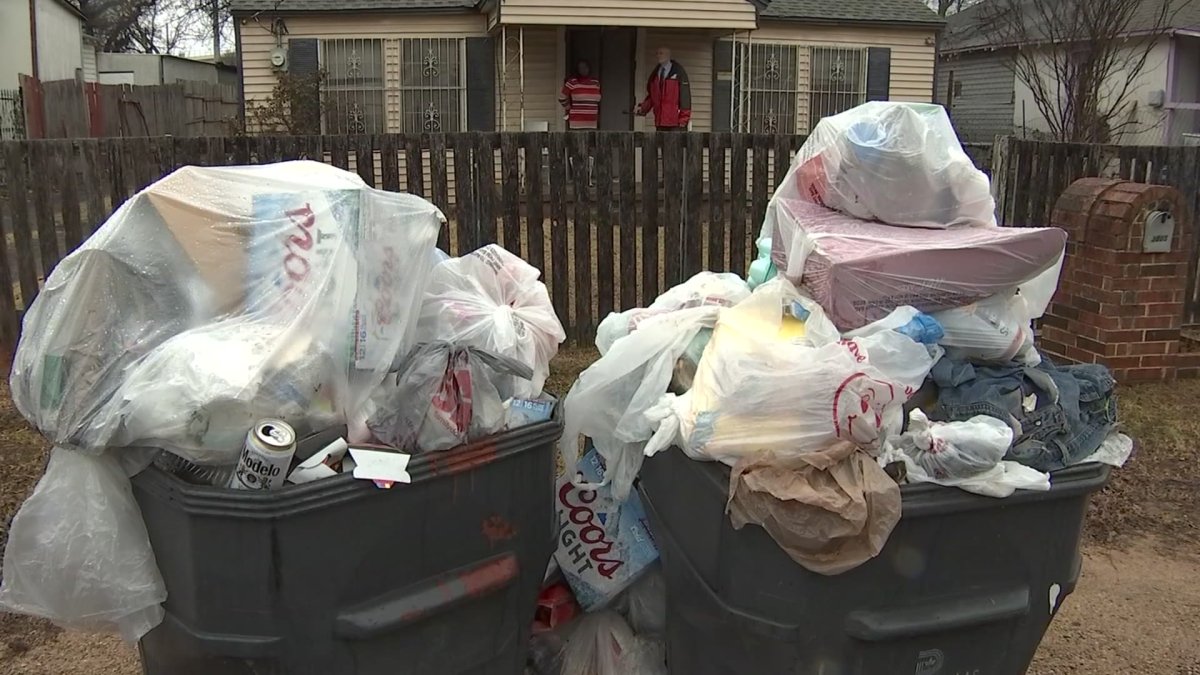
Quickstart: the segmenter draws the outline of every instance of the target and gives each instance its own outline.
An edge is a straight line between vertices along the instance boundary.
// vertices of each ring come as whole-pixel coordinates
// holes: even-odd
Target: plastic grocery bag
[[[605,354],[617,340],[635,331],[641,322],[652,316],[684,309],[705,306],[730,307],[745,299],[751,293],[747,283],[735,274],[702,271],[684,282],[668,290],[653,301],[649,307],[631,309],[623,312],[610,314],[598,325],[595,342],[600,354]]]
[[[907,480],[913,483],[928,482],[962,489],[973,493],[1000,498],[1010,496],[1016,489],[1049,490],[1050,475],[1017,463],[1003,460],[1013,441],[1013,431],[1005,422],[990,416],[977,416],[962,422],[930,422],[922,410],[914,409],[910,414],[910,426],[904,434],[889,441],[879,460],[881,466],[899,461],[905,463]]]
[[[664,660],[665,653],[661,646],[636,636],[618,613],[610,610],[585,615],[576,625],[568,638],[563,657],[562,675],[667,675]]]
[[[423,302],[417,332],[417,342],[448,341],[457,345],[474,347],[520,361],[532,369],[532,378],[507,377],[499,380],[501,394],[506,398],[538,398],[549,373],[549,363],[566,337],[563,327],[555,313],[545,285],[538,280],[541,272],[501,246],[490,244],[462,257],[445,260],[434,267]]]
[[[527,379],[532,375],[529,366],[513,359],[489,353],[483,350],[444,342],[434,342],[419,346],[406,357],[394,381],[385,381],[372,398],[366,425],[377,440],[405,451],[429,451],[446,450],[500,431],[505,426],[506,410],[496,382],[512,375]]]
[[[876,220],[893,225],[934,228],[964,225],[995,225],[994,204],[987,176],[977,169],[962,148],[945,109],[938,105],[876,101],[865,103],[843,113],[822,118],[799,151],[777,194],[787,193],[865,220]]]
[[[941,325],[945,334],[940,343],[947,348],[947,353],[956,358],[980,362],[1006,363],[1013,361],[1030,366],[1040,364],[1041,358],[1033,343],[1032,314],[1022,294],[1008,294],[995,296],[963,307],[937,312],[933,316]]]
[[[117,444],[159,443],[191,460],[233,462],[250,422],[222,414],[223,401],[251,402],[253,411],[286,413],[281,404],[304,408],[317,399],[338,418],[362,404],[388,371],[396,355],[411,348],[421,296],[434,262],[432,251],[443,217],[435,207],[420,198],[370,189],[356,175],[316,162],[289,162],[271,165],[216,168],[184,167],[146,188],[120,207],[94,235],[56,267],[27,314],[11,377],[14,401],[21,413],[59,446],[96,452]],[[232,348],[241,374],[221,361]],[[189,426],[176,423],[197,409],[202,413]],[[166,407],[179,403],[187,409],[172,413]]]
[[[751,524],[762,526],[792,559],[810,571],[827,575],[839,574],[858,566],[875,556],[882,550],[901,515],[901,497],[899,487],[867,454],[850,442],[838,441],[828,447],[801,454],[782,454],[767,450],[744,456],[735,464],[731,473],[727,509],[735,529]]]
[[[134,499],[126,470],[112,452],[94,456],[55,447],[45,473],[13,519],[4,556],[0,609],[44,617],[63,627],[85,630],[116,630],[129,642],[135,642],[162,620],[166,590],[155,560],[140,511]]]
[[[624,502],[642,463],[645,444],[655,431],[645,413],[660,400],[670,383],[676,362],[701,330],[715,325],[720,307],[709,305],[653,315],[641,322],[636,331],[614,342],[607,352],[580,375],[562,401],[564,431],[558,445],[567,475],[574,476],[585,438],[590,438],[606,467],[603,481],[599,483],[576,483],[581,487],[595,489],[611,483],[613,497],[618,502]]]
[[[931,422],[922,410],[914,408],[909,415],[910,423],[907,431],[895,440],[896,446],[902,450],[928,475],[938,479],[965,478],[980,474],[998,464],[1011,446],[1014,432],[1007,424],[997,418],[981,415],[962,422]]]
[[[742,458],[769,448],[781,457],[826,449],[839,440],[851,441],[864,447],[878,449],[885,438],[899,433],[903,424],[902,406],[923,383],[939,353],[892,329],[864,337],[842,339],[816,303],[800,294],[785,278],[777,278],[755,289],[749,299],[723,312],[697,371],[692,389],[682,396],[665,395],[646,415],[657,431],[644,449],[647,456],[677,444],[693,459],[721,461],[732,465]],[[781,339],[785,308],[798,301],[808,312],[802,339]]]

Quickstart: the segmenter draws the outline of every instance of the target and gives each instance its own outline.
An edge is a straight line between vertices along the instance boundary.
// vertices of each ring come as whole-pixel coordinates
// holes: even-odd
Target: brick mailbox
[[[1180,342],[1190,250],[1190,215],[1179,192],[1171,187],[1128,182],[1116,179],[1086,178],[1075,182],[1056,200],[1051,223],[1068,231],[1067,253],[1057,293],[1041,323],[1040,348],[1046,353],[1065,361],[1106,364],[1121,381],[1175,380],[1181,367]]]

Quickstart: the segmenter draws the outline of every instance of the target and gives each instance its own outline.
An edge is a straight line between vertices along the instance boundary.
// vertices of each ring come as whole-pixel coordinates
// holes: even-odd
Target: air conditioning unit
[[[1200,133],[1182,133],[1182,144],[1185,146],[1200,146]]]
[[[270,54],[270,61],[273,71],[287,71],[288,61],[287,49],[281,46],[273,48]]]

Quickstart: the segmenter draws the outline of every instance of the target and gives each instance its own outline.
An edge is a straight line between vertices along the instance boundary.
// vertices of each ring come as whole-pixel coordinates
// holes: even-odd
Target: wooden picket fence
[[[440,207],[450,220],[438,244],[455,256],[495,241],[542,269],[556,310],[573,339],[590,342],[599,320],[614,310],[646,305],[665,290],[701,270],[746,272],[770,194],[805,138],[716,133],[648,134],[598,132],[594,133],[470,133],[443,135],[96,139],[13,141],[0,144],[0,218],[5,236],[0,238],[0,339],[12,346],[17,335],[19,316],[37,294],[48,273],[134,192],[183,165],[226,166],[313,158],[357,173],[370,186],[422,195]]]

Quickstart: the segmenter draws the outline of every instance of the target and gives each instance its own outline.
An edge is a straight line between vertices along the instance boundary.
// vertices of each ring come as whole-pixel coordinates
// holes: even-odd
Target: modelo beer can
[[[294,429],[288,424],[280,420],[262,420],[254,425],[248,434],[235,471],[228,486],[235,489],[252,490],[271,490],[283,487],[296,447],[296,439]]]

